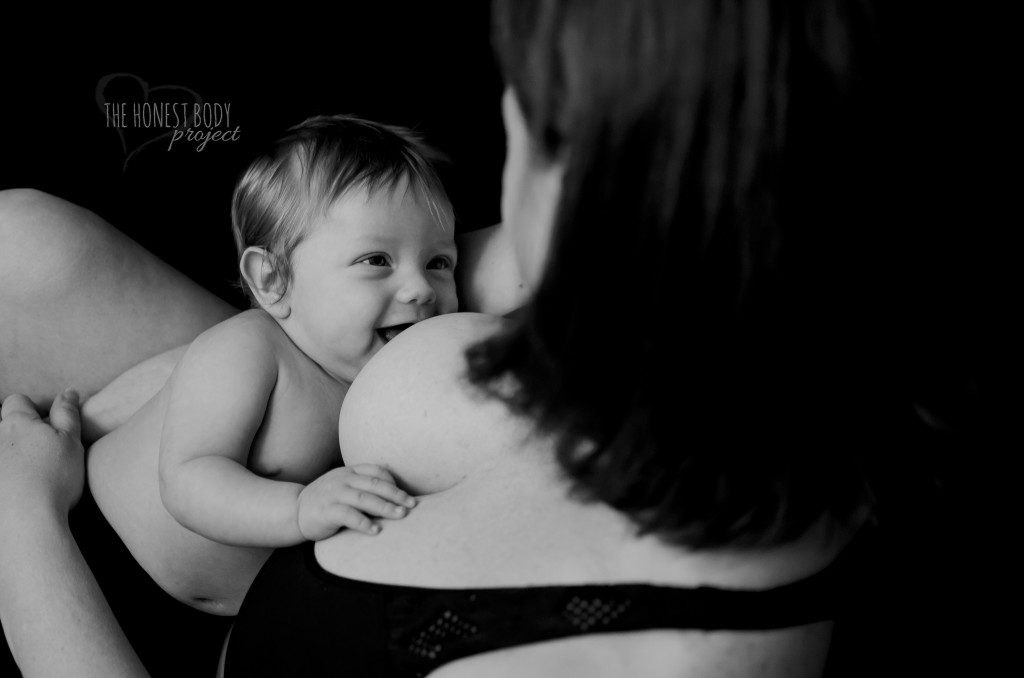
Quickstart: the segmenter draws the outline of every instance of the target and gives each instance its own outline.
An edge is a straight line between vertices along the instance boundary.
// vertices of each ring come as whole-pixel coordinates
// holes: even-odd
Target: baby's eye
[[[428,263],[427,268],[437,270],[449,270],[454,267],[450,259],[446,257],[436,257]]]
[[[362,259],[359,263],[363,263],[372,266],[388,266],[388,261],[386,256],[379,254],[375,255],[371,255]]]

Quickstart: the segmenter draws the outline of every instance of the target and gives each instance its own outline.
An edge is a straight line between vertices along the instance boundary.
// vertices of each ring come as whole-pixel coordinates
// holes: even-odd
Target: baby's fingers
[[[375,477],[395,484],[395,479],[387,468],[376,464],[363,463],[345,467],[350,471],[360,475]]]
[[[360,474],[349,477],[348,484],[351,488],[372,494],[406,508],[413,508],[416,504],[416,500],[409,494],[397,487],[391,479],[378,476]]]
[[[370,535],[377,535],[380,531],[380,526],[376,524],[366,515],[357,509],[343,504],[334,504],[325,511],[325,519],[337,529],[346,528],[358,531]]]
[[[382,492],[387,495],[392,494],[381,487],[375,487],[373,491],[360,489],[352,485],[349,489],[350,494],[345,499],[347,505],[370,515],[384,518],[395,519],[401,518],[407,515],[409,508],[397,502],[393,502],[383,496]]]

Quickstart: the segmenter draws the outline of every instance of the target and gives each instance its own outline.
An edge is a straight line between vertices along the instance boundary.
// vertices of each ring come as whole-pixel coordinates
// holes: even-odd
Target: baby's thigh
[[[98,390],[123,371],[150,356],[190,341],[204,330],[238,311],[172,268],[93,213],[54,196],[30,189],[0,191],[0,330],[0,398],[15,392],[27,393],[40,407],[48,404],[55,392],[72,385],[86,396]]]

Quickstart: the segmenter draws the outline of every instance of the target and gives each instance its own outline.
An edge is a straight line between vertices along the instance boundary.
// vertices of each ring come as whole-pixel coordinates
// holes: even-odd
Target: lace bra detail
[[[728,630],[762,630],[792,627],[835,618],[842,589],[840,560],[815,575],[790,584],[766,590],[737,590],[706,587],[687,588],[641,584],[532,586],[513,588],[446,589],[395,585],[349,579],[324,570],[316,560],[312,542],[275,552],[261,571],[244,601],[229,643],[226,676],[313,676],[341,674],[348,676],[423,676],[440,666],[460,658],[499,649],[580,635],[659,629]]]
[[[324,570],[316,560],[312,547],[305,552],[306,567],[327,585],[371,594],[384,604],[389,622],[388,650],[394,664],[409,675],[421,676],[440,665],[462,657],[502,648],[585,634],[634,631],[654,629],[761,630],[792,627],[833,618],[836,606],[835,581],[838,568],[831,567],[798,582],[765,590],[736,590],[706,587],[689,588],[636,584],[534,586],[515,588],[449,589],[402,586],[347,579]]]

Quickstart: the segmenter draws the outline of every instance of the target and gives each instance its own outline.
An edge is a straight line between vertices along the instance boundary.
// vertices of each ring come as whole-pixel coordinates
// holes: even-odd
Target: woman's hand
[[[28,398],[22,395],[14,394],[5,399],[0,410],[0,520],[8,517],[15,519],[29,511],[45,508],[53,509],[65,516],[80,498],[84,487],[85,478],[83,445],[80,440],[80,424],[77,393],[70,389],[55,398],[50,410],[49,424],[43,421]]]
[[[8,396],[0,409],[0,543],[4,544],[0,565],[0,617],[11,652],[24,676],[73,676],[80,678],[119,676],[147,676],[145,669],[127,641],[69,530],[67,514],[83,492],[85,476],[77,393],[69,390],[58,396],[51,405],[49,423],[42,421],[29,399],[19,394]]]

